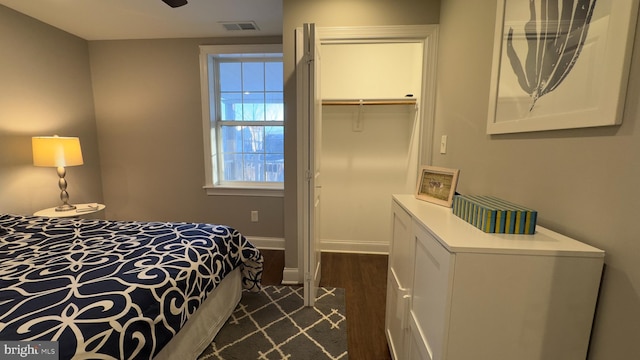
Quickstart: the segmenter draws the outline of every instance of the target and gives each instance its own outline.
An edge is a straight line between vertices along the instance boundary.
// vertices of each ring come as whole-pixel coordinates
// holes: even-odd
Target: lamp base
[[[77,206],[68,204],[65,203],[65,204],[59,206],[55,208],[55,211],[66,211],[75,210]]]
[[[60,212],[75,210],[76,206],[68,204],[69,196],[66,190],[67,186],[67,183],[65,179],[66,171],[63,166],[57,167],[57,172],[59,176],[59,187],[61,191],[60,198],[63,204],[55,208],[55,211]]]

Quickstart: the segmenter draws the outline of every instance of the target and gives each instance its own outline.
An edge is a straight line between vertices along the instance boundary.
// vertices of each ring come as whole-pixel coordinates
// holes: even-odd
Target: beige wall
[[[637,37],[623,122],[621,126],[493,136],[486,135],[486,131],[495,11],[495,1],[446,0],[442,2],[435,139],[448,134],[448,154],[440,155],[434,148],[434,165],[461,169],[458,191],[469,194],[491,194],[537,209],[541,225],[600,248],[606,251],[606,266],[594,328],[590,359],[611,360],[637,358],[640,353],[640,243],[635,225],[640,201],[640,149],[639,104],[637,100],[640,94],[640,36]]]
[[[303,265],[298,263],[298,247],[296,165],[296,105],[295,50],[295,29],[306,23],[315,23],[319,27],[411,25],[436,24],[439,18],[440,10],[440,0],[425,0],[421,1],[409,0],[390,1],[386,0],[283,0],[283,47],[285,55],[284,67],[286,112],[285,117],[286,124],[285,141],[285,185],[286,183],[284,208],[286,249],[285,260],[285,267],[293,269]]]
[[[244,234],[278,238],[283,238],[283,197],[207,196],[202,188],[205,182],[199,63],[199,44],[258,43],[281,43],[281,37],[267,38],[134,40],[94,41],[89,43],[91,65],[103,177],[103,186],[108,219],[210,222],[225,224],[241,229]],[[252,209],[260,212],[259,223],[249,222]]]
[[[103,202],[94,110],[90,78],[89,57],[87,42],[0,5],[0,43],[2,47],[0,55],[0,213],[30,214],[40,209],[59,205],[58,176],[54,168],[41,168],[32,166],[31,136],[39,135],[79,136],[83,152],[84,165],[68,168],[66,176],[71,203]]]

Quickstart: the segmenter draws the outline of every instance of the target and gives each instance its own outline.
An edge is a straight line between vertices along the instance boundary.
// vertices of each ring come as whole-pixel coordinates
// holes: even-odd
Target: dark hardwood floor
[[[349,360],[384,360],[391,359],[384,331],[386,291],[387,261],[387,255],[350,254],[342,253],[322,253],[322,272],[320,286],[345,288],[346,298],[347,328]],[[284,252],[276,250],[261,250],[265,259],[263,275],[263,285],[279,285],[282,281],[282,274],[284,267]]]

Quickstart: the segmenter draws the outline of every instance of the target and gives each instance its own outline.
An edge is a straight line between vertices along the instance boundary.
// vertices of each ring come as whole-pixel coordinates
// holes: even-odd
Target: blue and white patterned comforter
[[[60,359],[150,359],[173,337],[221,280],[236,267],[242,267],[244,289],[259,290],[263,257],[237,230],[225,226],[190,223],[133,222],[78,219],[57,219],[26,216],[0,215],[0,340],[35,340],[59,342]]]

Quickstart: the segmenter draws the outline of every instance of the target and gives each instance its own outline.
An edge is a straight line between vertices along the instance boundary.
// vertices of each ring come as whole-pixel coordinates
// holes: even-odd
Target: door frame
[[[437,51],[438,45],[438,25],[406,25],[402,26],[374,26],[352,27],[315,27],[321,44],[360,43],[404,43],[411,42],[423,44],[422,95],[418,102],[419,147],[420,147],[416,169],[420,164],[431,165],[433,153],[433,131],[435,119]],[[304,139],[301,109],[297,105],[297,132],[296,136],[297,148],[297,220],[298,258],[297,275],[298,283],[304,283],[304,271],[306,267],[304,263],[304,223],[305,219],[310,214],[303,197],[304,183],[306,179],[306,170],[303,164],[304,158],[300,155],[308,151]],[[290,269],[286,269],[285,280],[295,278]],[[301,60],[296,49],[296,65]]]

